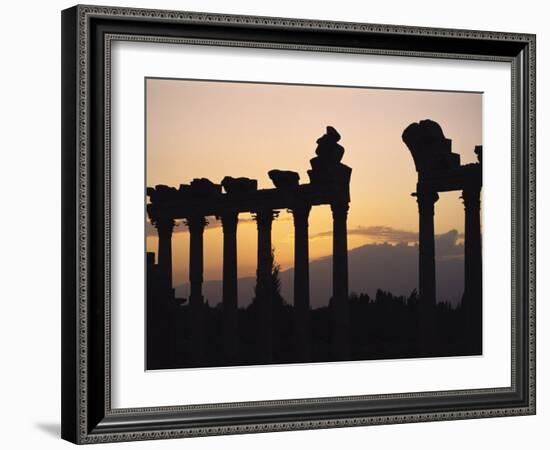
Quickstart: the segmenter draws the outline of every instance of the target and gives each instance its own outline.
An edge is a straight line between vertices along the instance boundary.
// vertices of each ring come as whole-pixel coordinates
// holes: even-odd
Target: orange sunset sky
[[[327,124],[335,127],[341,135],[345,152],[342,162],[353,169],[351,181],[351,200],[348,223],[349,250],[370,243],[416,243],[418,217],[416,201],[410,194],[414,191],[417,177],[411,155],[401,139],[402,132],[410,123],[429,118],[438,122],[447,137],[453,140],[453,152],[460,154],[462,164],[476,161],[474,146],[482,143],[482,94],[467,93],[315,86],[181,80],[146,79],[146,186],[162,184],[176,187],[201,176],[219,184],[225,175],[258,179],[258,189],[274,187],[266,173],[271,169],[291,170],[300,173],[300,183],[308,183],[309,160],[315,156],[316,139],[324,134]],[[310,217],[310,261],[331,255],[331,215],[328,207],[313,207]],[[238,277],[254,276],[256,268],[256,226],[249,215],[241,214],[238,230]],[[222,235],[219,222],[211,216],[204,237],[204,280],[219,280],[222,276]],[[464,213],[459,191],[442,194],[436,205],[435,227],[437,235],[455,229],[462,234]],[[276,260],[284,271],[293,267],[293,226],[290,213],[283,211],[273,225],[273,242]],[[185,225],[179,224],[173,236],[173,267],[174,285],[184,284],[188,280],[189,237]],[[157,239],[154,230],[148,227],[146,250],[157,252]]]

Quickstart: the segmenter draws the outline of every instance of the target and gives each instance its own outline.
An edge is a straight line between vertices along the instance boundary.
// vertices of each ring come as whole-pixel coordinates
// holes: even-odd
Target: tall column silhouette
[[[190,314],[190,358],[196,363],[202,360],[204,349],[204,319],[203,315],[204,304],[202,292],[203,274],[203,237],[204,229],[207,223],[203,216],[197,215],[186,218],[190,234],[190,259],[189,268],[190,290],[189,302]]]
[[[311,208],[309,204],[298,206],[292,209],[294,221],[295,236],[294,245],[294,303],[295,325],[296,347],[296,357],[301,361],[307,361],[310,357],[310,328],[309,324],[310,306],[309,277],[309,253],[308,230],[308,219]]]
[[[237,267],[237,238],[236,234],[237,230],[238,216],[237,212],[232,211],[226,213],[221,216],[223,235],[223,288],[222,292],[223,312],[223,334],[224,350],[226,362],[232,362],[236,361],[238,349],[238,302]]]
[[[174,224],[174,220],[170,218],[160,218],[155,223],[159,239],[158,242],[158,265],[159,273],[160,291],[163,298],[172,299],[173,297],[172,274],[172,236]]]
[[[257,223],[258,234],[257,257],[257,274],[256,297],[258,316],[258,344],[259,360],[266,362],[271,361],[273,356],[273,329],[272,316],[273,312],[272,271],[273,260],[272,251],[272,241],[271,236],[274,213],[272,209],[264,209],[256,212],[255,218]]]
[[[333,321],[334,319],[333,328],[332,349],[334,357],[340,359],[348,359],[350,355],[349,312],[348,274],[347,233],[347,215],[349,207],[348,203],[337,203],[331,205],[333,220],[333,288],[332,307],[334,308]]]
[[[462,196],[465,209],[465,270],[464,274],[465,286],[463,305],[465,321],[465,330],[468,342],[470,342],[472,346],[471,350],[475,352],[481,352],[482,304],[482,263],[481,240],[480,207],[480,187],[464,189]]]
[[[434,206],[439,197],[436,192],[419,189],[416,195],[419,213],[419,293],[420,297],[419,316],[420,335],[424,349],[433,344],[436,329],[435,318],[436,294],[435,242],[434,229]]]

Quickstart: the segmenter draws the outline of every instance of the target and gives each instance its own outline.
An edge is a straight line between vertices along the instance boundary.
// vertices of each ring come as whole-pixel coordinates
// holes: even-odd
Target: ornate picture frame
[[[535,414],[535,35],[525,34],[243,16],[78,5],[62,12],[62,437],[77,444],[352,426]],[[111,169],[111,47],[117,41],[228,47],[287,50],[447,59],[457,61],[499,61],[511,65],[511,140],[512,158],[511,187],[512,267],[511,300],[510,385],[476,389],[443,390],[346,396],[335,391],[335,396],[235,402],[127,408],[113,408],[111,375],[114,367],[111,352],[111,268],[110,197]]]

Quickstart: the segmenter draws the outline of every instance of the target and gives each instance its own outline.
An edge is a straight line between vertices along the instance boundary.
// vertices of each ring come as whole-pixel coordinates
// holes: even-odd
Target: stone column
[[[437,193],[424,191],[416,193],[419,213],[419,293],[423,302],[429,305],[435,305],[436,301],[435,250],[434,219],[434,206],[439,197]]]
[[[482,327],[482,260],[481,237],[480,210],[480,187],[465,188],[462,195],[465,209],[465,242],[464,246],[465,268],[464,274],[465,286],[463,304],[465,323],[465,332],[472,352],[481,353]]]
[[[331,306],[333,310],[333,326],[332,349],[333,354],[336,359],[349,359],[350,355],[349,305],[348,280],[348,260],[347,237],[347,215],[349,207],[348,203],[331,204],[333,220],[333,293]]]
[[[172,242],[171,242],[174,225],[174,220],[170,218],[163,218],[156,220],[155,225],[158,235],[158,273],[159,289],[162,297],[169,300],[173,299],[172,272]]]
[[[301,205],[292,209],[294,221],[295,236],[294,247],[294,309],[295,321],[296,355],[300,361],[308,361],[310,357],[310,330],[309,321],[310,309],[309,276],[309,262],[308,219],[311,208],[311,205]]]
[[[201,363],[204,351],[204,302],[202,293],[203,271],[203,237],[204,229],[207,223],[203,216],[198,215],[187,218],[187,224],[190,234],[190,256],[189,269],[190,289],[189,304],[190,356],[193,363]]]
[[[436,192],[418,189],[416,195],[419,213],[419,295],[420,299],[419,310],[419,321],[421,344],[423,350],[429,352],[434,344],[436,329],[435,317],[436,295],[435,239],[434,232],[434,208],[435,202],[440,198]]]
[[[257,271],[256,294],[258,321],[258,356],[260,361],[264,362],[268,362],[272,361],[273,355],[273,343],[272,304],[273,300],[272,269],[273,262],[272,249],[272,241],[271,236],[274,213],[272,209],[265,209],[256,212],[256,218],[258,233],[257,258]]]
[[[238,212],[226,212],[221,216],[221,220],[223,233],[223,288],[222,292],[223,310],[223,337],[225,358],[227,363],[235,362],[237,358],[238,346],[238,296],[237,273],[237,234]]]

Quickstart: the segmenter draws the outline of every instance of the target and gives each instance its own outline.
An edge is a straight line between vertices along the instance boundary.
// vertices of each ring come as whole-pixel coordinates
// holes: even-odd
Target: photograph
[[[145,82],[145,176],[144,185],[145,357],[146,370],[355,361],[479,356],[483,354],[482,305],[482,196],[483,92],[420,90],[367,86],[340,86],[146,77]]]

